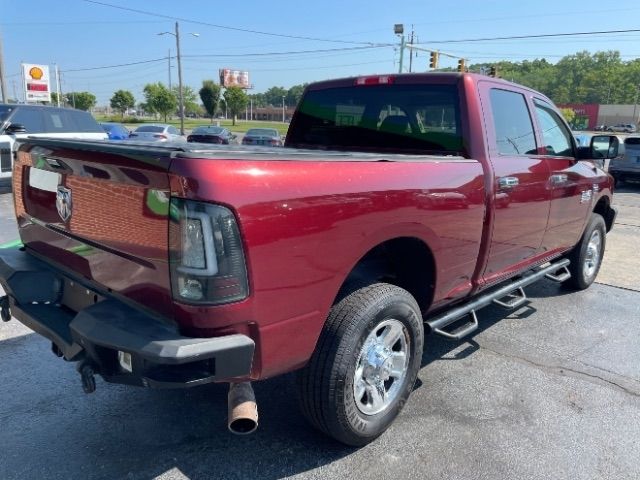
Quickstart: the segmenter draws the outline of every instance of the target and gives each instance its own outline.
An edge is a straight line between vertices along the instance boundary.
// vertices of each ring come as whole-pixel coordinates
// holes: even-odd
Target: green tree
[[[176,110],[178,101],[175,96],[165,85],[160,82],[156,83],[148,84],[144,87],[143,92],[145,97],[145,101],[148,111],[162,115],[166,123],[167,119],[167,116]]]
[[[263,94],[265,101],[267,105],[276,106],[282,106],[282,98],[287,96],[287,90],[282,87],[271,87]]]
[[[248,96],[242,88],[234,86],[226,89],[223,96],[227,106],[229,112],[233,118],[233,125],[237,124],[236,123],[236,119],[238,114],[244,110],[248,103]]]
[[[66,103],[77,109],[87,111],[96,105],[96,96],[88,92],[71,92],[65,94]]]
[[[255,93],[257,94],[252,94],[248,95],[252,102],[253,107],[266,107],[267,103],[263,93]]]
[[[203,80],[202,87],[199,91],[199,95],[203,105],[212,122],[215,115],[220,98],[220,86],[212,80]]]
[[[560,108],[560,111],[562,115],[565,119],[570,126],[574,120],[576,116],[576,114],[574,110],[570,108]]]
[[[295,85],[288,89],[285,101],[287,106],[293,107],[297,106],[298,103],[307,85],[306,82],[305,84]]]
[[[133,95],[130,91],[124,90],[117,90],[113,95],[110,100],[110,106],[115,110],[121,113],[121,118],[124,119],[124,116],[127,110],[135,106],[135,100]]]
[[[197,102],[198,96],[191,86],[183,86],[183,102],[185,114],[200,113],[201,109]],[[179,99],[179,87],[177,86],[172,87],[172,92],[177,99]]]
[[[58,100],[58,96],[56,92],[51,92],[51,104],[53,105],[57,105]]]

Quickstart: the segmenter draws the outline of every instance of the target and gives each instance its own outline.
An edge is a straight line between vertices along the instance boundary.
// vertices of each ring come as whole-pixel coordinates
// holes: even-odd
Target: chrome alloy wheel
[[[359,410],[366,415],[374,415],[383,411],[394,401],[401,389],[407,374],[411,353],[410,337],[407,329],[403,323],[394,319],[389,319],[382,322],[371,331],[364,343],[357,361],[353,385],[355,402]]]
[[[585,278],[590,278],[595,274],[601,260],[602,248],[602,240],[600,230],[594,230],[590,238],[585,255],[585,258],[583,266],[583,270]]]

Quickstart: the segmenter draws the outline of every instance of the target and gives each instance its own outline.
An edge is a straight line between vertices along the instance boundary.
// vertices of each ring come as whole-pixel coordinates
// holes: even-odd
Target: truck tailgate
[[[13,184],[17,220],[21,238],[28,250],[100,290],[116,293],[148,307],[165,316],[171,316],[171,294],[168,264],[168,219],[169,203],[168,170],[171,159],[171,149],[134,146],[116,146],[105,142],[104,147],[99,144],[48,140],[31,140],[19,149],[15,166]],[[73,309],[75,304],[83,302],[81,293],[68,286],[63,302]],[[84,289],[85,294],[94,295]]]

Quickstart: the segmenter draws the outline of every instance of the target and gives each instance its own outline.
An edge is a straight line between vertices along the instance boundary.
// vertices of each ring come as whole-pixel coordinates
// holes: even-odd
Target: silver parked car
[[[244,145],[255,145],[278,146],[283,146],[282,139],[277,129],[261,128],[252,128],[247,131],[243,138],[242,143]]]
[[[612,126],[607,127],[607,131],[613,132],[632,133],[636,133],[637,129],[635,125],[631,124],[624,124],[620,123]]]
[[[162,142],[173,141],[185,141],[185,139],[174,126],[167,124],[146,124],[138,127],[135,131],[130,134],[130,139],[133,139],[147,141],[158,141]]]

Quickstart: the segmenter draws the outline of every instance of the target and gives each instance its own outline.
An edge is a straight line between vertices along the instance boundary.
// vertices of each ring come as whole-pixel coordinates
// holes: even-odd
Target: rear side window
[[[11,118],[11,124],[22,124],[26,129],[27,133],[41,133],[45,131],[41,112],[41,108],[17,108]]]
[[[533,126],[525,98],[521,93],[498,89],[491,89],[490,94],[490,99],[493,116],[497,150],[501,155],[533,155],[537,153]]]
[[[536,115],[539,123],[544,144],[545,154],[553,156],[560,156],[573,157],[574,155],[570,132],[558,115],[550,105],[545,102],[535,99],[535,105]]]
[[[422,85],[374,85],[332,88],[308,91],[301,101],[289,131],[287,145],[296,147],[370,152],[374,151],[396,153],[443,154],[464,155],[464,142],[461,128],[460,105],[457,86],[453,85]]]

